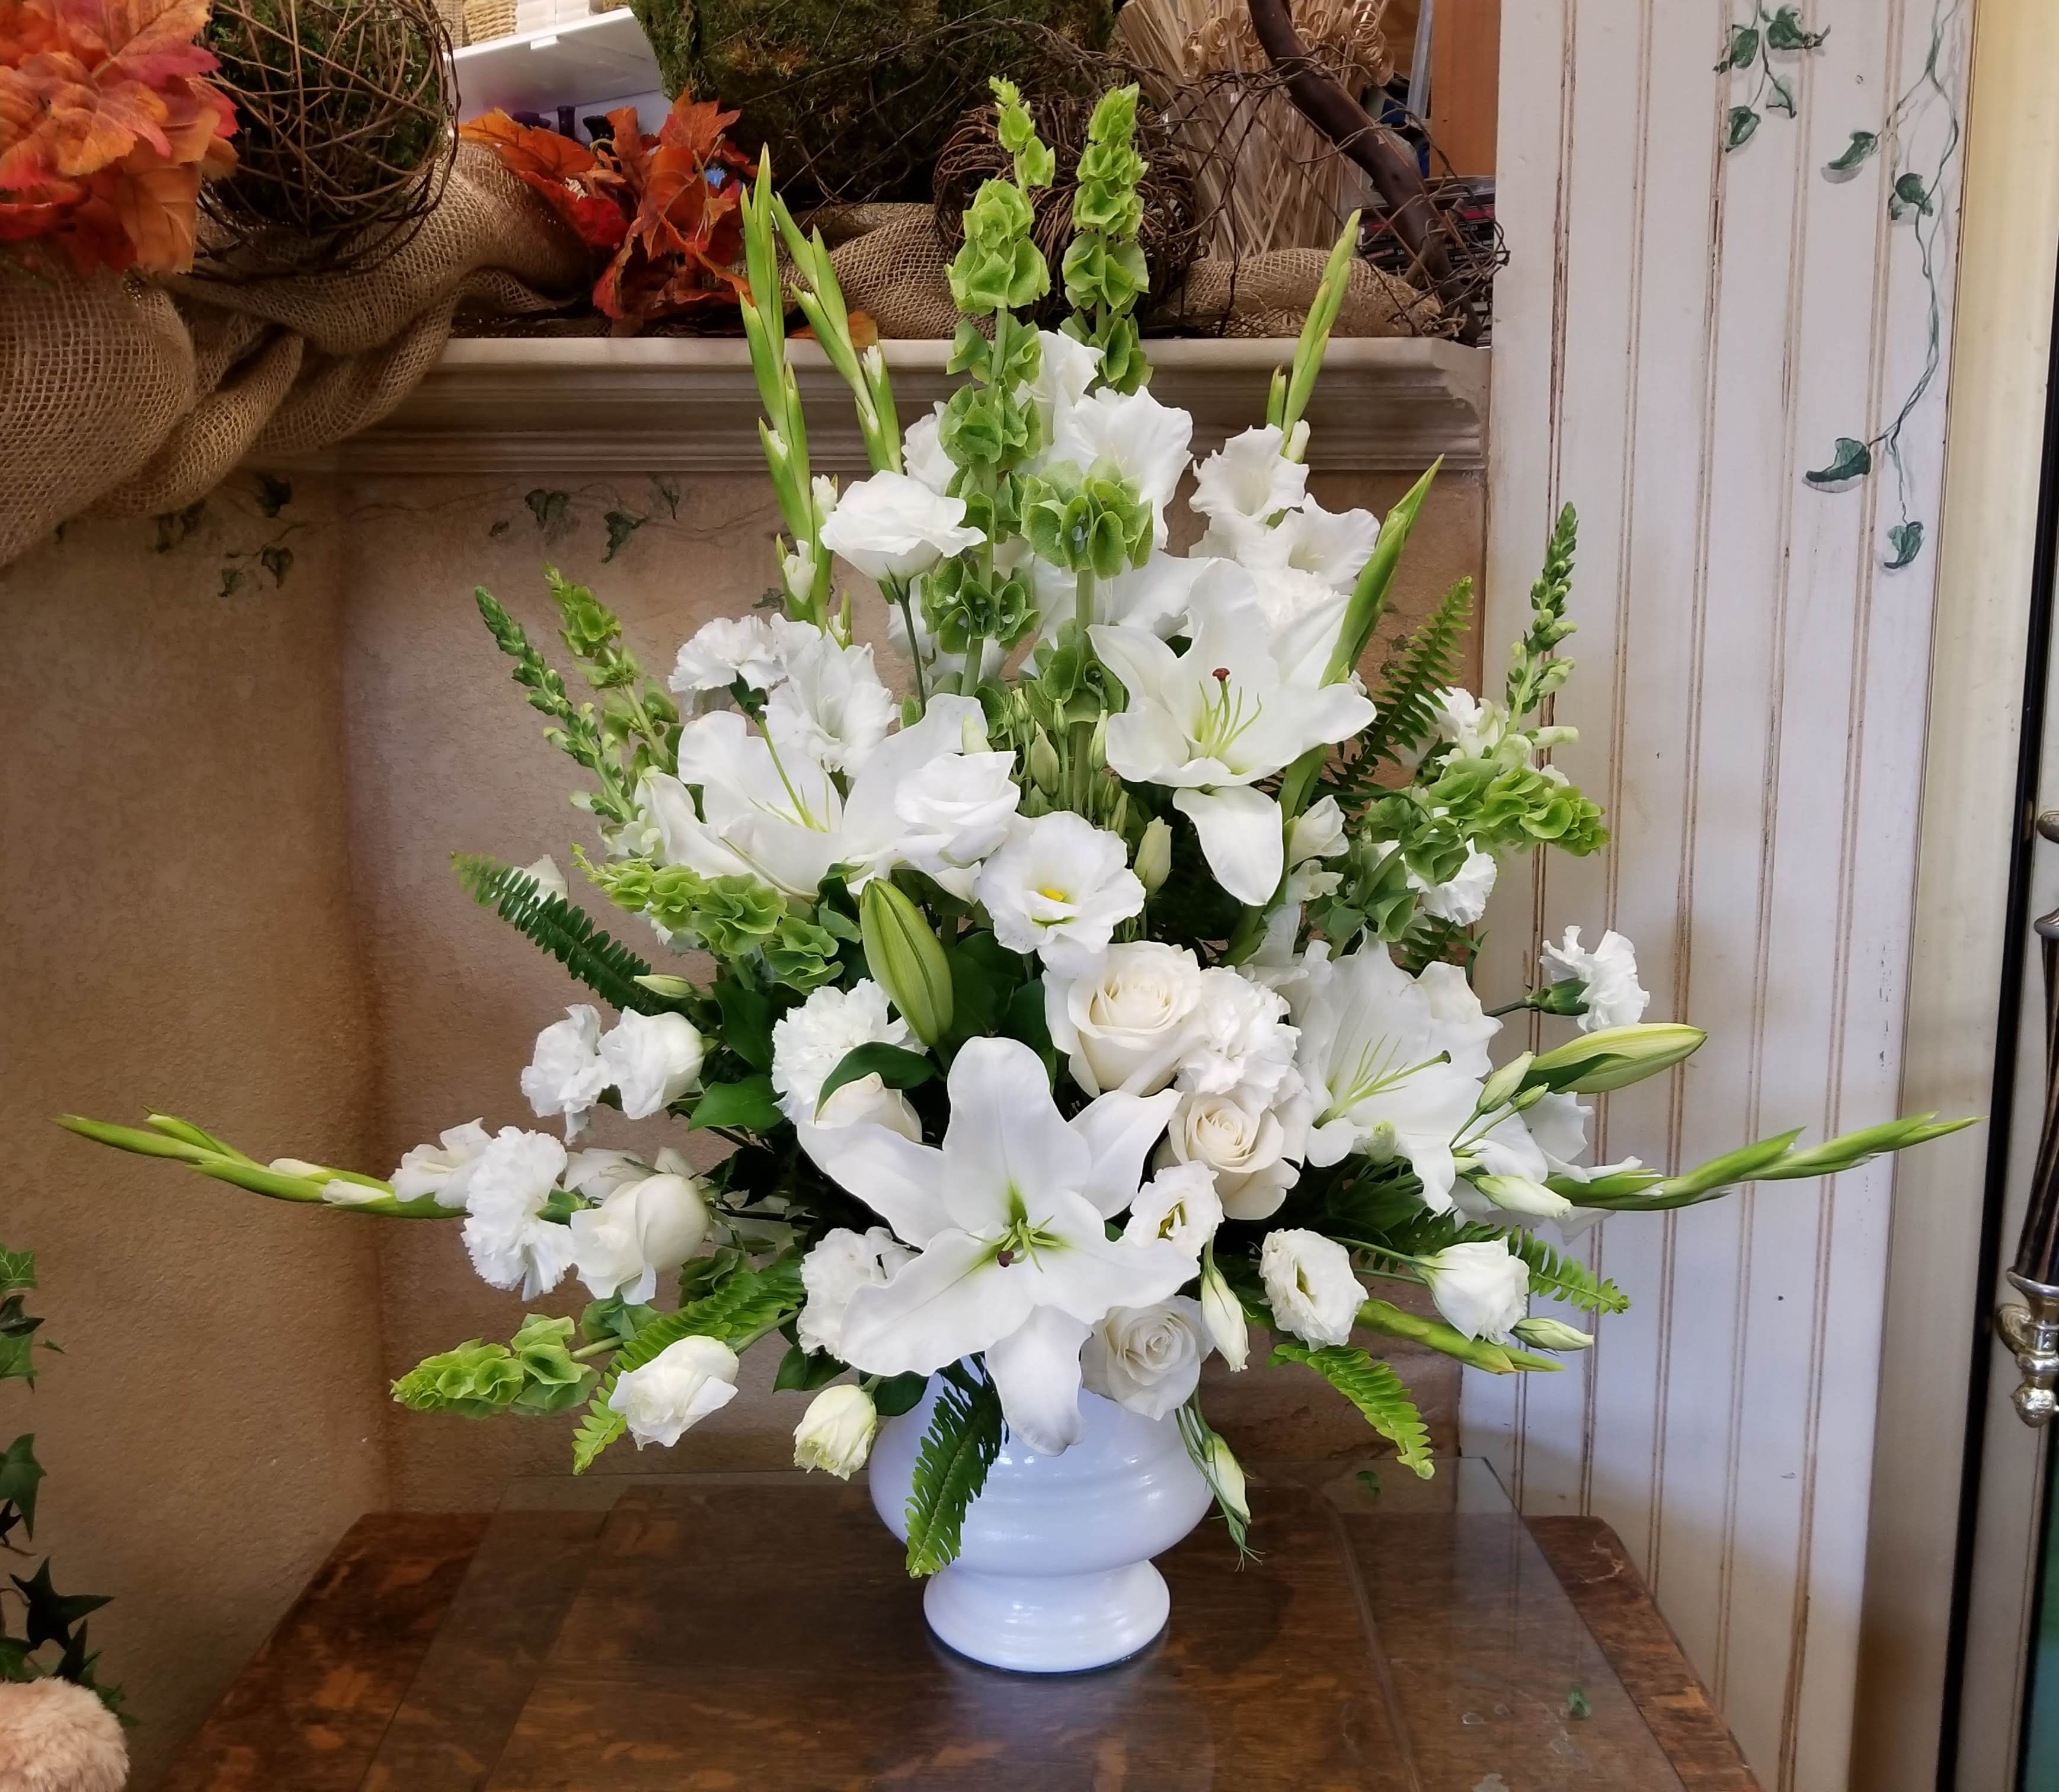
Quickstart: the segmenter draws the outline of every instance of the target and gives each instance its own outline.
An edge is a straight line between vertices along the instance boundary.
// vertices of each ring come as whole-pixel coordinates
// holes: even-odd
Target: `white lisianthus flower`
[[[1082,1351],[1082,1377],[1085,1388],[1149,1419],[1162,1419],[1193,1394],[1210,1341],[1199,1303],[1189,1296],[1176,1296],[1144,1308],[1121,1308],[1110,1312],[1089,1334]]]
[[[687,1430],[734,1399],[739,1360],[728,1345],[708,1336],[691,1336],[675,1341],[648,1363],[619,1374],[607,1404],[624,1420],[638,1449],[652,1443],[671,1448]]]
[[[940,429],[946,405],[938,400],[930,412],[918,418],[904,432],[902,448],[903,466],[907,475],[938,496],[945,496],[959,469],[941,446]]]
[[[962,1047],[949,1074],[950,1123],[941,1149],[913,1144],[883,1128],[858,1126],[804,1131],[801,1143],[828,1176],[880,1213],[921,1254],[884,1282],[861,1284],[848,1296],[838,1356],[868,1374],[929,1373],[972,1352],[983,1352],[1010,1429],[1033,1452],[1057,1455],[1079,1437],[1080,1350],[1089,1329],[1115,1307],[1144,1307],[1167,1298],[1197,1273],[1196,1260],[1166,1241],[1110,1240],[1105,1223],[1135,1201],[1145,1159],[1177,1097],[1103,1094],[1068,1121],[1057,1109],[1042,1061],[1030,1048],[1010,1038],[974,1037]]]
[[[1085,974],[1072,977],[1053,970],[1045,975],[1046,1025],[1054,1046],[1067,1055],[1074,1081],[1091,1096],[1119,1089],[1132,1094],[1152,1094],[1170,1084],[1193,1038],[1196,1014],[1203,1000],[1205,974],[1191,950],[1157,942],[1141,941],[1113,945]]]
[[[850,1051],[866,1044],[884,1044],[918,1051],[923,1049],[903,1018],[891,1013],[885,991],[869,978],[858,982],[848,991],[828,984],[812,992],[806,1001],[783,1016],[774,1027],[771,1079],[782,1111],[799,1124],[814,1121],[822,1085]]]
[[[495,1136],[472,1169],[462,1237],[478,1273],[489,1285],[504,1289],[519,1288],[527,1300],[555,1287],[572,1264],[574,1248],[569,1229],[539,1217],[568,1164],[564,1146],[554,1137],[508,1126]]]
[[[1372,552],[1378,537],[1379,520],[1367,510],[1354,509],[1340,513],[1328,512],[1313,497],[1305,497],[1300,504],[1285,512],[1272,528],[1251,531],[1238,557],[1253,571],[1287,570],[1311,575],[1338,591],[1349,591]]]
[[[1343,855],[1348,848],[1344,817],[1335,797],[1326,795],[1303,811],[1291,824],[1287,838],[1286,857],[1290,866],[1312,859],[1324,859]]]
[[[1248,1107],[1232,1094],[1193,1093],[1184,1097],[1171,1121],[1158,1161],[1201,1165],[1211,1172],[1219,1201],[1226,1217],[1244,1221],[1263,1220],[1275,1213],[1300,1176],[1299,1166],[1290,1159],[1291,1133],[1279,1113],[1271,1109]]]
[[[1591,950],[1580,946],[1580,927],[1569,925],[1559,945],[1545,944],[1540,960],[1545,977],[1554,983],[1575,978],[1585,985],[1586,1012],[1577,1017],[1577,1026],[1584,1033],[1639,1022],[1651,998],[1639,983],[1634,949],[1629,939],[1612,930],[1607,930]]]
[[[784,675],[771,627],[763,617],[724,617],[711,619],[682,646],[667,683],[673,691],[688,698],[711,690],[726,690],[738,679],[762,691],[773,688]]]
[[[1177,1081],[1183,1090],[1216,1093],[1238,1090],[1261,1102],[1270,1102],[1292,1075],[1298,1030],[1285,1022],[1289,1005],[1281,995],[1227,967],[1214,967],[1200,972],[1201,990],[1187,1049],[1181,1057]]]
[[[1154,520],[1153,545],[1162,548],[1168,536],[1164,512],[1187,469],[1193,421],[1188,412],[1162,404],[1145,387],[1128,394],[1103,388],[1062,408],[1056,420],[1048,460],[1070,462],[1084,473],[1099,464],[1113,466],[1151,508]]]
[[[1163,1238],[1196,1257],[1213,1237],[1225,1216],[1209,1168],[1198,1163],[1177,1162],[1164,1169],[1139,1190],[1125,1229],[1125,1238],[1138,1243]]]
[[[907,474],[882,471],[854,484],[843,493],[834,512],[822,525],[818,536],[822,544],[871,579],[906,578],[931,569],[941,561],[980,544],[981,532],[964,524],[966,508],[962,500],[939,494]]]
[[[1347,683],[1308,689],[1291,684],[1279,663],[1248,574],[1224,564],[1198,580],[1191,595],[1192,643],[1182,655],[1145,629],[1096,627],[1089,631],[1096,651],[1126,688],[1129,707],[1108,720],[1107,761],[1125,779],[1173,786],[1173,805],[1194,822],[1210,870],[1225,890],[1248,905],[1269,902],[1285,869],[1281,815],[1276,799],[1251,786],[1288,765],[1309,747],[1348,739],[1372,720],[1373,705]]]
[[[411,1201],[433,1193],[440,1205],[453,1209],[464,1209],[472,1171],[491,1140],[479,1119],[441,1132],[438,1145],[421,1145],[408,1150],[389,1177],[396,1199]]]
[[[607,1081],[618,1090],[625,1117],[642,1119],[662,1111],[696,1085],[706,1053],[707,1041],[683,1016],[676,1013],[646,1014],[628,1010],[599,1042],[599,1056],[605,1069]]]
[[[708,1209],[698,1180],[676,1174],[656,1174],[627,1184],[609,1193],[598,1206],[574,1212],[569,1222],[576,1273],[597,1300],[619,1295],[632,1304],[646,1304],[653,1297],[659,1276],[674,1274],[699,1248],[709,1229]]]
[[[1496,881],[1499,869],[1495,858],[1469,843],[1468,854],[1457,874],[1448,882],[1435,885],[1426,884],[1412,872],[1408,882],[1420,892],[1420,906],[1429,916],[1458,925],[1469,926],[1483,917]]]
[[[568,886],[562,872],[550,855],[546,854],[524,869],[524,874],[533,882],[540,891],[562,901],[569,900]]]
[[[1418,1264],[1438,1308],[1447,1321],[1468,1336],[1506,1344],[1527,1309],[1529,1272],[1522,1260],[1497,1240],[1452,1244]]]
[[[1300,1229],[1281,1229],[1268,1233],[1260,1250],[1260,1272],[1274,1317],[1282,1327],[1311,1345],[1325,1347],[1347,1344],[1365,1295],[1352,1270],[1348,1252],[1341,1244],[1317,1232]]]
[[[544,1028],[537,1036],[531,1063],[520,1075],[520,1088],[538,1118],[562,1117],[567,1140],[575,1138],[585,1123],[587,1115],[613,1079],[599,1054],[599,1024],[597,1009],[588,1005],[575,1005],[567,1009],[567,1018]]]
[[[1014,755],[1003,751],[970,751],[934,759],[905,779],[894,794],[894,811],[903,828],[894,849],[897,858],[924,872],[962,901],[971,899],[980,864],[1005,843],[1022,794],[1013,775]]]
[[[1140,913],[1145,899],[1142,884],[1129,866],[1124,840],[1070,811],[1055,811],[1030,819],[1018,818],[1007,842],[984,862],[975,882],[975,894],[989,914],[997,940],[1013,951],[1037,953],[1047,966],[1066,976],[1082,974],[1107,950],[1116,925]]]
[[[833,771],[857,772],[886,735],[898,712],[898,703],[877,675],[870,645],[844,646],[825,630],[781,618],[773,623],[786,675],[772,692],[766,707],[766,723],[785,753],[793,748]]]
[[[845,1481],[866,1462],[879,1420],[873,1397],[859,1386],[841,1383],[822,1389],[810,1404],[795,1432],[795,1466],[805,1470],[821,1469]]]
[[[797,1325],[798,1339],[802,1350],[842,1358],[842,1328],[850,1297],[859,1286],[885,1284],[915,1256],[883,1227],[871,1227],[863,1235],[841,1227],[826,1232],[802,1259],[801,1272],[806,1298]]]
[[[1308,469],[1303,463],[1286,457],[1287,440],[1277,426],[1250,428],[1232,438],[1195,468],[1196,490],[1190,500],[1191,508],[1229,534],[1239,521],[1260,525],[1277,512],[1294,508],[1304,501]]]

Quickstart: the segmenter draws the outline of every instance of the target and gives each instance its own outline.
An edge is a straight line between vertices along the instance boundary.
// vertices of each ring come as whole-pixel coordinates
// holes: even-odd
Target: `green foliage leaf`
[[[1730,38],[1723,62],[1718,65],[1719,69],[1742,69],[1749,66],[1758,57],[1761,35],[1754,25],[1735,24],[1730,27]]]
[[[14,1252],[0,1246],[0,1295],[35,1288],[38,1285],[35,1266],[35,1254],[32,1252]]]
[[[848,1366],[827,1353],[806,1352],[797,1343],[790,1345],[776,1370],[773,1384],[775,1391],[815,1392],[845,1372]]]
[[[775,1130],[786,1118],[778,1105],[769,1073],[759,1073],[738,1081],[711,1084],[691,1109],[689,1128],[722,1127],[766,1134]]]
[[[652,966],[595,926],[581,909],[543,890],[526,871],[485,857],[460,854],[453,860],[460,882],[476,901],[494,910],[597,995],[618,1009],[647,1013],[674,1012],[679,1005],[655,994],[636,981],[651,974]]]
[[[603,520],[607,532],[607,546],[600,558],[603,564],[611,561],[648,519],[643,516],[634,515],[619,509],[611,509],[604,513]]]
[[[1435,695],[1438,690],[1458,682],[1462,665],[1464,636],[1473,602],[1470,578],[1460,579],[1444,593],[1430,616],[1402,642],[1383,667],[1380,687],[1374,694],[1376,718],[1362,737],[1359,752],[1331,781],[1340,806],[1358,806],[1380,791],[1376,775],[1381,760],[1398,762],[1404,754],[1428,741],[1435,730]]]
[[[1618,1313],[1628,1310],[1629,1299],[1612,1280],[1596,1276],[1585,1264],[1543,1242],[1533,1232],[1523,1229],[1468,1229],[1503,1239],[1511,1251],[1523,1259],[1529,1268],[1531,1293],[1563,1300],[1583,1311],[1595,1313]]]
[[[34,1455],[34,1434],[26,1434],[15,1439],[0,1458],[0,1503],[13,1506],[27,1533],[33,1537],[38,1491],[45,1471]]]
[[[44,1559],[32,1578],[9,1577],[26,1603],[25,1637],[27,1647],[32,1651],[49,1641],[68,1646],[73,1626],[87,1615],[110,1603],[109,1597],[96,1595],[62,1595],[56,1591],[51,1579],[50,1559]]]
[[[906,1512],[909,1526],[906,1565],[911,1578],[935,1575],[956,1558],[961,1548],[963,1520],[1002,1446],[1003,1425],[1000,1396],[990,1378],[969,1386],[958,1375],[946,1372],[916,1463]]]
[[[1750,106],[1740,106],[1730,108],[1727,116],[1725,145],[1726,150],[1734,150],[1747,141],[1755,132],[1760,122],[1760,115]]]
[[[773,1058],[772,1031],[776,1015],[769,995],[730,976],[723,976],[713,986],[713,992],[723,1019],[723,1045],[755,1069],[769,1070]]]
[[[872,1390],[875,1408],[882,1418],[897,1416],[913,1409],[922,1400],[930,1377],[917,1372],[884,1379]]]
[[[1890,526],[1886,532],[1890,554],[1885,563],[1887,571],[1900,570],[1911,563],[1920,552],[1924,540],[1924,527],[1919,520],[1910,520]]]
[[[1874,466],[1870,448],[1866,442],[1847,437],[1838,437],[1834,443],[1832,460],[1825,467],[1804,473],[1807,483],[1822,488],[1840,485],[1870,473]]]
[[[1856,130],[1852,132],[1847,146],[1837,157],[1826,165],[1824,173],[1830,177],[1850,177],[1878,151],[1880,139],[1878,134],[1870,131]]]
[[[878,1074],[887,1089],[902,1089],[916,1087],[933,1079],[938,1072],[934,1061],[926,1055],[888,1044],[874,1042],[858,1046],[846,1054],[823,1082],[817,1099],[818,1110],[837,1089],[869,1075]]]
[[[1297,1362],[1314,1369],[1355,1405],[1374,1430],[1395,1444],[1400,1461],[1422,1479],[1434,1474],[1428,1431],[1400,1376],[1388,1365],[1357,1346],[1333,1346],[1314,1348],[1293,1340],[1276,1344],[1271,1363]]]

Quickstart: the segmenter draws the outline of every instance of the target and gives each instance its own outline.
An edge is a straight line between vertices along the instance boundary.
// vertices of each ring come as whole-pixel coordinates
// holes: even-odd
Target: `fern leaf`
[[[908,1505],[907,1571],[913,1579],[932,1575],[950,1564],[960,1552],[963,1520],[999,1452],[1002,1437],[1002,1414],[998,1392],[990,1378],[970,1387],[947,1372],[942,1380],[914,1468]]]
[[[1631,1300],[1612,1280],[1596,1276],[1585,1264],[1548,1245],[1524,1229],[1477,1229],[1484,1236],[1501,1237],[1512,1252],[1522,1258],[1529,1268],[1531,1292],[1565,1300],[1583,1311],[1596,1314],[1627,1312]]]
[[[1395,1445],[1400,1461],[1422,1479],[1434,1474],[1428,1430],[1400,1376],[1391,1366],[1356,1346],[1333,1346],[1316,1348],[1298,1342],[1284,1341],[1276,1345],[1270,1361],[1302,1363],[1322,1376],[1359,1410],[1375,1431]]]
[[[1376,718],[1361,738],[1359,753],[1331,780],[1340,805],[1356,806],[1379,793],[1376,775],[1381,760],[1398,762],[1402,754],[1425,743],[1434,731],[1436,692],[1456,682],[1461,664],[1460,644],[1472,607],[1472,581],[1464,577],[1447,591],[1430,616],[1401,643],[1383,669],[1383,683],[1374,695]]]
[[[453,862],[463,886],[481,906],[490,906],[592,991],[618,1009],[656,1014],[673,1010],[677,1005],[642,986],[635,980],[652,974],[651,966],[600,929],[578,906],[544,890],[528,872],[487,857],[460,854]]]
[[[615,1355],[595,1392],[574,1438],[574,1473],[583,1473],[601,1452],[626,1430],[625,1421],[607,1404],[621,1373],[645,1366],[672,1344],[690,1336],[709,1336],[728,1344],[763,1334],[799,1312],[804,1297],[798,1258],[782,1258],[761,1269],[740,1269],[707,1296],[646,1323]]]

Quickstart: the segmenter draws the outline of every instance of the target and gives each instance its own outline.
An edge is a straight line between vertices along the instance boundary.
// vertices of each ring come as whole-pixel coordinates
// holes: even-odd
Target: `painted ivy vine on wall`
[[[1829,32],[1810,30],[1801,18],[1798,6],[1782,6],[1770,12],[1755,0],[1751,18],[1731,24],[1723,56],[1716,66],[1718,71],[1741,77],[1749,74],[1753,83],[1745,102],[1731,106],[1726,119],[1725,152],[1739,148],[1756,133],[1764,113],[1778,112],[1792,119],[1798,113],[1794,90],[1772,60],[1776,52],[1785,54],[1813,50],[1822,44]]]

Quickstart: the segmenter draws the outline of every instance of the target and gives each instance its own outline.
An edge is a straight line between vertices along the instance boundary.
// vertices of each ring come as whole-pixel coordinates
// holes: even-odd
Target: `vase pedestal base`
[[[1166,1582],[1151,1562],[1143,1561],[1102,1571],[1065,1575],[1014,1575],[976,1572],[955,1563],[930,1579],[924,1593],[925,1617],[934,1635],[956,1652],[994,1667],[1026,1673],[1069,1673],[1105,1667],[1137,1654],[1156,1638],[1166,1624],[1170,1601]]]

